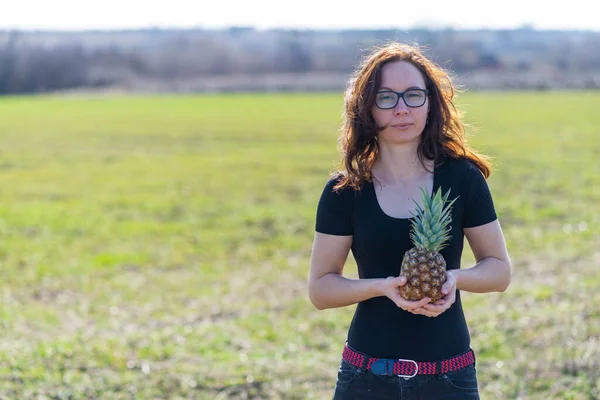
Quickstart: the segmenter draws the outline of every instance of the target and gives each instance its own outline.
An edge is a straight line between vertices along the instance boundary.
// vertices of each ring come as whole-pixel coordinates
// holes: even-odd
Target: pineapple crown
[[[425,251],[438,252],[447,245],[447,241],[452,237],[449,233],[451,229],[449,225],[451,221],[451,207],[458,197],[448,203],[448,198],[450,194],[450,189],[443,195],[440,187],[431,198],[427,193],[425,189],[420,188],[423,206],[422,209],[415,200],[417,212],[411,222],[412,229],[410,236],[413,243],[418,250]]]

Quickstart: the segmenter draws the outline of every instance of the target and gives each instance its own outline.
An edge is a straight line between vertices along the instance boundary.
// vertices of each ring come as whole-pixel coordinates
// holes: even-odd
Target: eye
[[[407,92],[406,95],[409,98],[421,98],[423,95],[423,93],[418,91],[410,91],[412,92]]]
[[[379,93],[377,96],[377,100],[380,101],[390,101],[394,99],[395,98],[393,94],[389,93]]]

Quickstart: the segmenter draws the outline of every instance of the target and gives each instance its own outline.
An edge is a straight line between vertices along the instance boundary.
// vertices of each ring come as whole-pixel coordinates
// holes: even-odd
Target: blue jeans
[[[387,399],[410,400],[479,400],[475,365],[471,365],[458,370],[437,375],[417,375],[408,379],[396,376],[385,376],[375,375],[370,371],[361,369],[343,360],[340,365],[333,400],[364,399]]]

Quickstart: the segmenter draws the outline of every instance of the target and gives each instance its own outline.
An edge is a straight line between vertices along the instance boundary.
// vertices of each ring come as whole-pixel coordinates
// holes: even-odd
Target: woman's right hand
[[[396,277],[389,277],[380,281],[379,288],[382,295],[387,297],[395,303],[400,308],[412,313],[414,310],[422,307],[430,302],[430,298],[424,298],[418,301],[413,301],[407,300],[400,295],[399,288],[407,283],[407,279],[403,276]]]

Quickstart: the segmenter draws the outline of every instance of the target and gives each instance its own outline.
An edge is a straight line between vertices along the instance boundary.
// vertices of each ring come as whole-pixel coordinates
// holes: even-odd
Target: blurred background
[[[600,112],[600,21],[592,3],[581,0],[559,3],[536,1],[473,2],[464,0],[415,2],[381,1],[366,4],[308,0],[300,2],[173,0],[157,3],[137,1],[22,0],[3,4],[0,17],[0,399],[330,399],[353,307],[318,312],[308,300],[307,281],[317,202],[330,173],[340,166],[337,137],[342,120],[343,93],[349,77],[371,46],[396,41],[417,44],[463,88],[454,101],[464,113],[469,144],[492,159],[494,169],[488,181],[514,266],[513,283],[505,293],[461,294],[477,359],[482,399],[600,399]],[[356,278],[356,267],[350,255],[344,274]],[[462,266],[470,267],[475,260],[466,245]]]
[[[307,1],[299,5],[274,5],[260,0],[251,4],[175,0],[169,7],[111,0],[96,6],[65,0],[48,3],[28,0],[13,5],[0,18],[0,93],[22,93],[91,91],[185,92],[264,91],[314,91],[341,90],[361,54],[374,44],[394,40],[424,45],[435,60],[456,73],[457,82],[471,89],[592,89],[600,87],[600,42],[599,23],[587,2],[576,1],[562,7],[533,2],[511,1],[486,5],[461,0],[450,3],[437,2],[420,5],[383,1],[367,12],[340,2]]]

